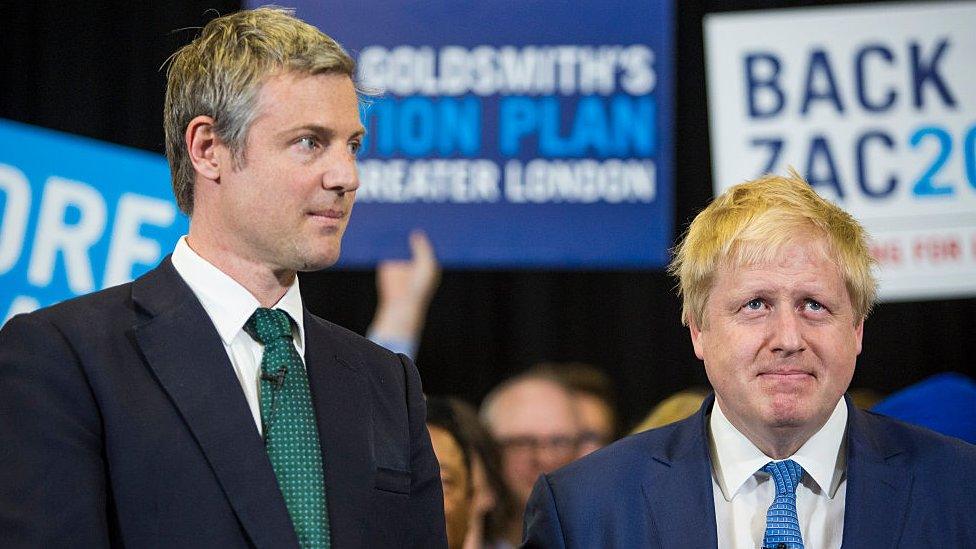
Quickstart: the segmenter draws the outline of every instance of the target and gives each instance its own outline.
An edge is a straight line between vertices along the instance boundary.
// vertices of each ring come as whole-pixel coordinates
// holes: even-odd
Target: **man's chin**
[[[306,256],[302,264],[297,270],[301,272],[312,272],[322,270],[330,267],[338,261],[339,257],[339,248],[335,247],[334,253],[328,253],[311,256]]]
[[[796,395],[780,395],[785,398],[775,398],[767,404],[767,424],[775,428],[795,428],[803,425],[808,421],[811,414],[809,407],[803,400]]]

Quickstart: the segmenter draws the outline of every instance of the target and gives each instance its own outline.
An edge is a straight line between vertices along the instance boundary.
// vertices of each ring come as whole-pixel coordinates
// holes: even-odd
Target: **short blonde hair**
[[[682,322],[686,325],[693,320],[699,327],[704,327],[706,321],[704,313],[716,270],[725,260],[735,264],[746,264],[770,260],[787,244],[812,235],[826,238],[828,256],[838,265],[854,309],[856,323],[867,317],[876,299],[877,284],[872,272],[874,261],[870,254],[865,230],[850,214],[818,195],[803,178],[791,169],[788,176],[767,175],[732,187],[711,202],[693,221],[674,251],[674,256],[668,271],[679,279],[679,293],[683,299]]]
[[[674,393],[658,403],[638,425],[632,429],[630,434],[634,434],[664,426],[684,419],[692,415],[699,410],[709,392],[702,388],[691,388]]]
[[[268,77],[282,71],[292,71],[303,74],[339,73],[354,79],[356,63],[337,42],[314,27],[294,17],[293,11],[275,6],[239,12],[214,19],[203,28],[199,36],[173,55],[167,73],[168,80],[164,108],[164,126],[166,138],[166,153],[170,164],[173,189],[179,208],[188,215],[192,215],[195,172],[188,154],[185,133],[188,124],[196,116],[205,115],[213,117],[215,134],[234,152],[236,164],[243,165],[248,130],[255,117],[258,92]]]

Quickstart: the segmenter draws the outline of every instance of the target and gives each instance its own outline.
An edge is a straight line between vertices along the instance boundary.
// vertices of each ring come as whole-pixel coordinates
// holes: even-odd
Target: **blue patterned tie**
[[[776,462],[770,462],[761,469],[770,474],[775,484],[776,491],[774,500],[767,512],[766,526],[763,542],[763,547],[773,549],[804,549],[796,506],[796,489],[803,472],[802,466],[791,460]]]

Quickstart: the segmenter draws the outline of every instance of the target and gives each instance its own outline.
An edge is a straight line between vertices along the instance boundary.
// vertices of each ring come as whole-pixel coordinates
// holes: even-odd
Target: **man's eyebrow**
[[[337,133],[334,128],[313,124],[306,124],[282,130],[277,135],[284,136],[292,135],[304,132],[312,133],[324,140],[328,140],[334,137]],[[366,132],[365,128],[361,126],[350,136],[353,138],[358,138],[364,136]]]

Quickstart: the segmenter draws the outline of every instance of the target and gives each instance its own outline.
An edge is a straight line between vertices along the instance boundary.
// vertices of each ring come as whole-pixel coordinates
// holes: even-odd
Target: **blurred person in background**
[[[869,410],[886,396],[883,393],[875,389],[869,388],[858,388],[856,389],[849,389],[847,393],[855,406],[861,409]]]
[[[618,419],[616,411],[616,393],[611,379],[606,373],[593,365],[577,362],[543,362],[532,367],[529,371],[534,374],[552,377],[566,386],[571,391],[577,411],[581,428],[578,451],[579,456],[583,456],[616,440],[618,433]]]
[[[909,423],[927,428],[943,434],[961,439],[972,444],[976,444],[976,382],[970,377],[957,372],[945,372],[928,377],[917,383],[895,392],[874,405],[872,411]]]
[[[447,398],[454,411],[455,418],[470,446],[473,493],[468,531],[464,544],[464,549],[502,549],[513,546],[504,537],[508,526],[521,512],[511,491],[506,484],[503,475],[499,448],[489,432],[481,422],[475,408],[467,402],[456,398]]]
[[[640,423],[630,433],[635,434],[667,425],[686,418],[698,411],[702,403],[710,392],[703,388],[689,388],[675,393],[669,396],[656,405]]]
[[[542,474],[553,471],[577,458],[580,426],[572,393],[561,383],[546,375],[523,373],[507,380],[493,389],[483,400],[480,410],[482,420],[501,448],[503,472],[507,484],[514,494],[519,512],[507,526],[504,538],[516,545],[520,542],[522,535],[522,513],[536,479]]]
[[[378,263],[376,271],[377,309],[365,335],[370,340],[394,352],[402,353],[411,358],[415,358],[426,320],[427,311],[440,282],[441,270],[430,240],[423,231],[415,230],[409,235],[410,260],[388,260]]]
[[[470,512],[475,494],[473,485],[471,444],[460,424],[455,409],[450,400],[438,397],[428,397],[426,422],[435,455],[440,467],[440,476],[443,490],[444,508],[448,545],[449,549],[461,549],[466,538],[470,522]]]

